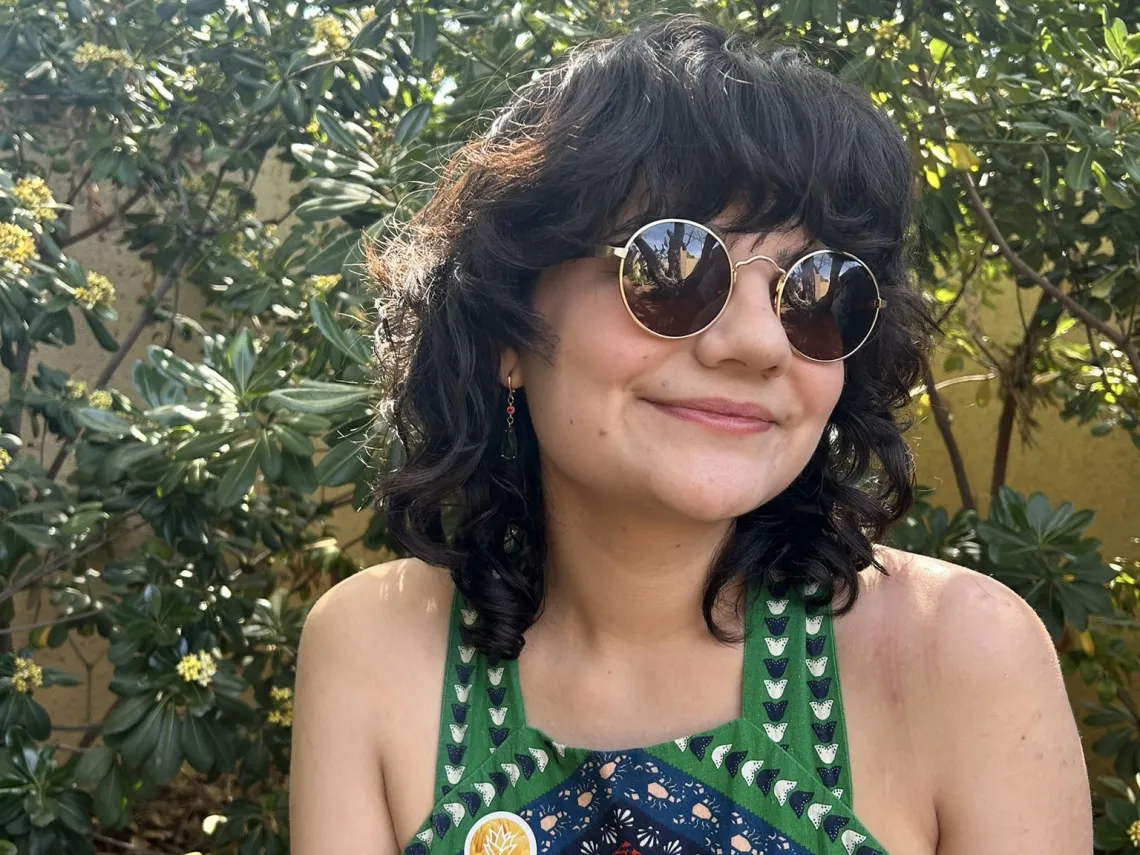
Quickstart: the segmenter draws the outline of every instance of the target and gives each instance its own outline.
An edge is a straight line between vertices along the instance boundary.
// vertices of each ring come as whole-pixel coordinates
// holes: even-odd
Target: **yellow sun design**
[[[499,811],[482,818],[469,832],[465,847],[465,855],[533,855],[536,851],[533,832],[521,817],[511,813]]]

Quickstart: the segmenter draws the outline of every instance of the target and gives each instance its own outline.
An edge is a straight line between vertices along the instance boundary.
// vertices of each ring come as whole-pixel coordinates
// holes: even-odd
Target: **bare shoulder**
[[[1056,655],[1049,634],[1033,609],[1017,593],[993,578],[951,562],[880,546],[877,553],[889,576],[872,567],[861,573],[861,595],[867,598],[868,617],[888,618],[903,631],[916,655],[922,655],[931,664],[952,669],[963,667],[982,678],[988,669],[978,669],[979,660],[984,657],[994,669],[1010,668],[1022,665],[1057,671]]]
[[[453,589],[448,572],[414,559],[403,559],[368,568],[338,583],[321,596],[307,617],[298,656],[299,671],[308,676],[319,670],[328,679],[350,688],[356,703],[367,706],[380,735],[394,732],[382,726],[392,706],[391,700],[398,696],[404,708],[416,708],[422,698],[426,710],[438,706]]]
[[[401,559],[374,566],[351,576],[330,588],[314,605],[306,622],[306,631],[311,626],[335,630],[325,634],[346,644],[358,643],[364,645],[387,638],[400,637],[413,641],[428,638],[441,626],[446,626],[453,588],[448,571],[430,566],[416,559]]]
[[[891,645],[884,653],[906,707],[905,716],[929,760],[932,799],[938,819],[938,853],[987,855],[1019,850],[1052,854],[1091,850],[1091,817],[1082,748],[1052,640],[1035,611],[1015,592],[990,577],[945,561],[884,548],[878,553],[890,576],[873,568],[863,571],[864,614],[858,619],[878,628],[869,634]]]
[[[335,851],[398,853],[397,829],[404,829],[402,794],[409,788],[431,794],[434,751],[446,649],[452,584],[447,573],[414,560],[402,560],[367,569],[335,585],[316,602],[306,620],[298,653],[293,724],[290,801],[293,852],[299,854]],[[398,778],[390,770],[405,767],[414,771]]]

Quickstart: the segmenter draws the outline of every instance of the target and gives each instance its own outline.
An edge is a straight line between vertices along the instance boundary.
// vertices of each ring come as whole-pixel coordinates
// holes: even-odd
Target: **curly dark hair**
[[[871,549],[914,502],[913,461],[902,438],[910,389],[919,381],[936,326],[909,275],[913,166],[900,132],[862,90],[817,67],[801,49],[724,30],[691,15],[655,20],[629,34],[587,43],[520,89],[487,128],[452,156],[432,197],[397,239],[370,259],[382,313],[376,335],[395,461],[377,486],[392,537],[412,556],[449,569],[457,588],[480,616],[471,637],[489,656],[516,657],[543,604],[546,544],[539,450],[522,390],[517,395],[518,458],[506,461],[499,450],[505,420],[499,361],[506,346],[550,354],[550,335],[530,306],[531,289],[542,269],[591,254],[595,246],[657,217],[681,217],[705,223],[742,201],[727,231],[741,233],[800,227],[829,247],[857,255],[873,268],[887,304],[870,342],[845,362],[845,385],[820,443],[805,469],[781,495],[737,519],[709,569],[702,607],[711,633],[722,641],[737,638],[712,617],[720,594],[735,580],[820,583],[820,599],[845,614],[858,598],[858,569],[871,565],[887,573]]]

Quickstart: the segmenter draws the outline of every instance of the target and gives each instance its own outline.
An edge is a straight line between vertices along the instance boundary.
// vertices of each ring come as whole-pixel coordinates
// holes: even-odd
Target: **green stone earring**
[[[508,376],[508,391],[506,411],[506,428],[502,438],[500,452],[502,458],[506,460],[513,460],[517,458],[518,452],[517,437],[514,428],[514,418],[515,408],[514,404],[515,394],[510,374]]]

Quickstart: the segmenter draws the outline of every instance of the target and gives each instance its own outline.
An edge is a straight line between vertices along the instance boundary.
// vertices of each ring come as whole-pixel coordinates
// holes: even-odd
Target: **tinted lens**
[[[803,356],[820,361],[839,360],[853,353],[869,336],[878,312],[878,293],[872,273],[867,266],[854,257],[840,253],[827,251],[813,254],[799,262],[789,271],[781,298],[780,311],[781,320],[791,343]]]
[[[633,316],[650,331],[666,337],[682,337],[701,331],[718,317],[728,298],[731,282],[730,263],[724,247],[710,231],[696,224],[671,220],[649,225],[635,236],[623,265],[622,286],[626,302]]]

